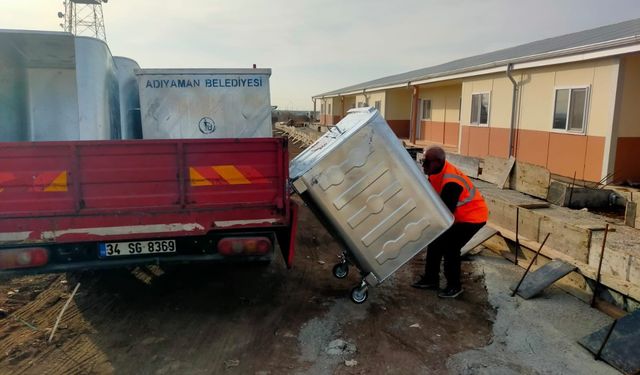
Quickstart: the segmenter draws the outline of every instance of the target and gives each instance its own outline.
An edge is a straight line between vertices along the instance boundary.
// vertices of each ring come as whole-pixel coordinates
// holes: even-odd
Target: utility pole
[[[64,8],[64,12],[58,12],[58,17],[64,20],[60,25],[64,31],[80,36],[91,36],[106,41],[106,36],[103,13],[102,4],[108,2],[108,0],[64,0],[63,4]]]

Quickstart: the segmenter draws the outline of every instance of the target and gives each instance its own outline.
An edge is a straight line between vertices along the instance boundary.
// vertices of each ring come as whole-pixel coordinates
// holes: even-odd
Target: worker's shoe
[[[455,298],[462,294],[464,290],[460,287],[452,288],[448,287],[441,291],[438,295],[438,297],[443,298]]]
[[[413,287],[418,289],[433,290],[439,290],[439,283],[437,282],[430,281],[423,276],[421,279],[410,285]]]

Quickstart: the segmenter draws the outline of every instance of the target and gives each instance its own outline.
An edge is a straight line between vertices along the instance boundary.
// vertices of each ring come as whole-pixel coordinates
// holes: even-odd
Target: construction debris
[[[608,363],[620,371],[625,374],[638,374],[640,371],[640,310],[635,312],[617,320],[613,323],[581,339],[579,343],[591,352],[596,354],[596,359],[601,359]]]
[[[239,366],[240,365],[240,361],[236,359],[231,359],[233,360],[228,360],[224,361],[225,368],[227,369]]]
[[[524,279],[517,291],[517,294],[524,299],[529,299],[539,294],[548,287],[558,280],[577,269],[575,266],[560,260],[553,260],[530,274]],[[515,286],[510,289],[515,290]]]
[[[80,286],[79,282],[75,287],[72,293],[67,300],[59,314],[53,327],[50,335],[48,339],[48,343],[51,343],[64,313],[73,299],[76,293]]]
[[[349,367],[353,367],[357,366],[358,362],[359,361],[353,360],[345,360],[345,366]]]
[[[328,345],[326,349],[326,353],[330,355],[341,355],[352,354],[356,352],[356,346],[341,339],[332,340]]]

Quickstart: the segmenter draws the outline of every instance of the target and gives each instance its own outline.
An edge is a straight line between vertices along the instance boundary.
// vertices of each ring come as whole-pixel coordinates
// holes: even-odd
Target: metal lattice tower
[[[94,37],[106,41],[106,35],[103,15],[102,4],[108,2],[108,0],[66,0],[63,2],[64,8],[64,13],[59,11],[58,18],[64,18],[64,24],[59,24],[64,30],[75,35],[81,35]]]

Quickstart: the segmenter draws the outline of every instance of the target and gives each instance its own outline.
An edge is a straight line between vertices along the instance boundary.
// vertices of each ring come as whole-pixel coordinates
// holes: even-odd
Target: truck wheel
[[[334,276],[339,279],[344,279],[342,278],[348,277],[347,276],[349,272],[349,268],[347,263],[339,263],[335,265],[334,266],[332,270]]]
[[[360,304],[364,303],[367,299],[368,298],[368,294],[367,287],[357,286],[358,287],[354,287],[351,291],[351,299],[354,303],[359,304]]]

